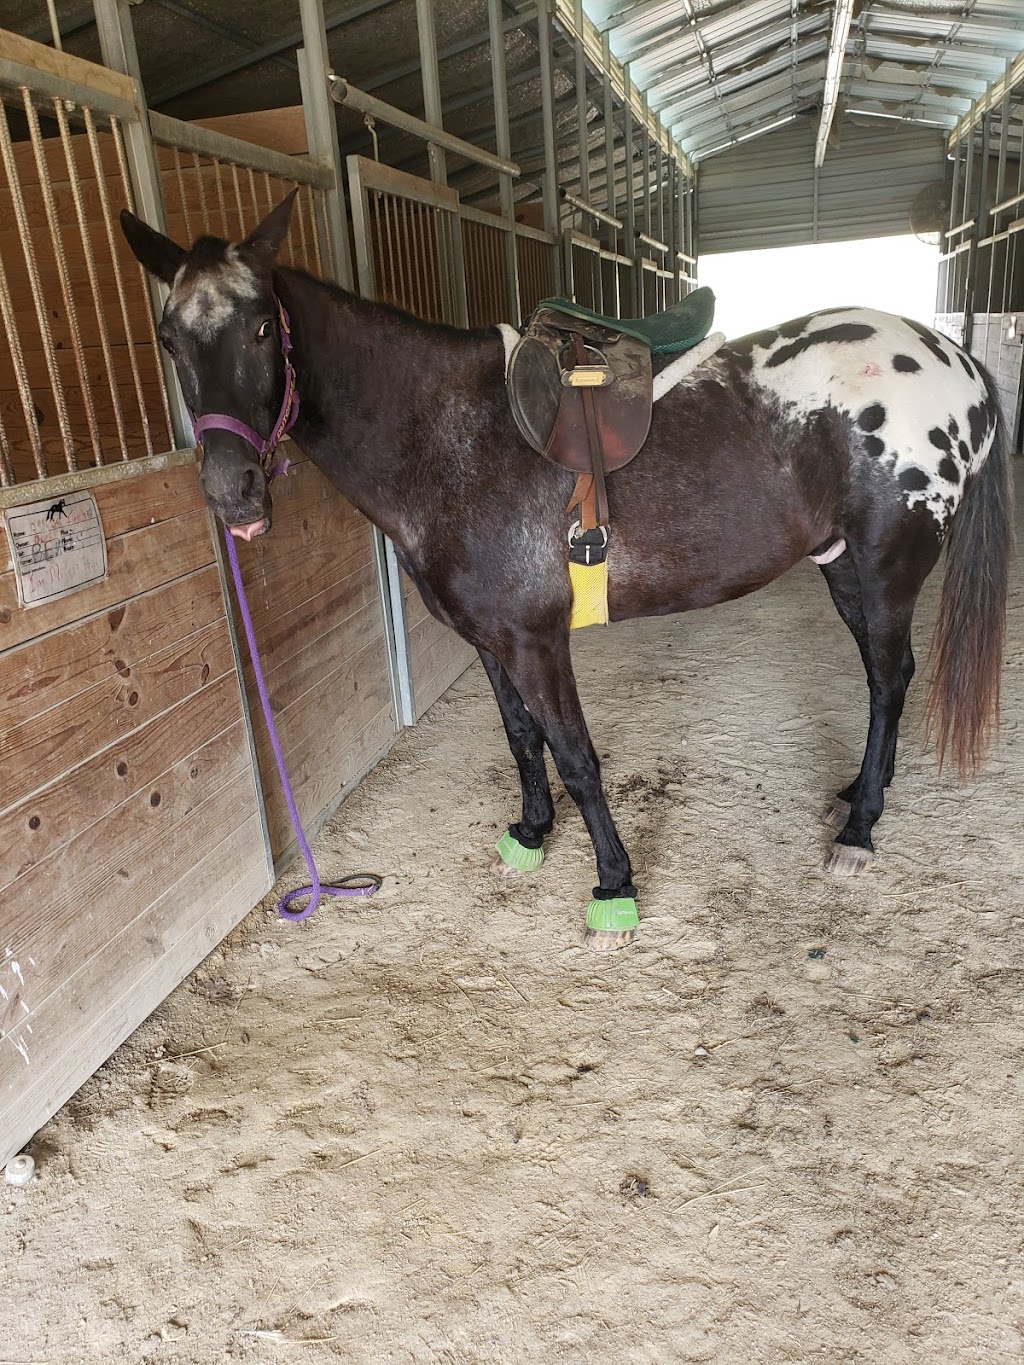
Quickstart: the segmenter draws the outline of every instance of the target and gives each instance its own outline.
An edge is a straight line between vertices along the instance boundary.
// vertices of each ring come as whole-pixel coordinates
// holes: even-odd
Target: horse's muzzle
[[[270,529],[271,520],[269,516],[265,516],[260,519],[244,525],[229,525],[228,528],[232,536],[250,543],[255,538],[264,534]]]

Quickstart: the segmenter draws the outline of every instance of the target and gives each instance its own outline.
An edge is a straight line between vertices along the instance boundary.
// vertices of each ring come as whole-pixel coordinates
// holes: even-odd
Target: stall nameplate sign
[[[4,518],[15,570],[20,605],[27,608],[47,603],[103,579],[107,572],[105,536],[94,496],[85,490],[52,499],[6,508]]]

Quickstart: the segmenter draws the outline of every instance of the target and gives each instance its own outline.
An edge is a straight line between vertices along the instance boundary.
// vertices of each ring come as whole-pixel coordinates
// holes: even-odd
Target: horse
[[[836,832],[827,867],[839,877],[861,873],[874,859],[873,831],[894,773],[898,725],[915,667],[910,631],[916,600],[945,543],[947,558],[935,636],[927,715],[940,766],[948,750],[962,776],[979,768],[997,720],[1012,530],[1010,457],[991,378],[963,348],[924,325],[880,312],[843,307],[817,312],[728,343],[658,400],[641,454],[607,480],[611,530],[608,603],[611,621],[693,610],[755,592],[809,556],[817,561],[835,606],[859,647],[870,693],[867,738],[859,773],[826,807],[822,817]],[[275,261],[290,224],[291,194],[239,244],[204,235],[186,250],[125,210],[121,226],[138,261],[171,290],[158,329],[202,438],[201,482],[207,504],[233,535],[248,542],[272,528],[270,455],[284,430],[354,506],[387,535],[431,613],[476,648],[493,690],[522,785],[521,815],[497,843],[503,867],[539,868],[554,818],[545,746],[594,843],[598,882],[587,912],[584,943],[601,952],[627,946],[639,924],[632,867],[603,792],[599,762],[581,710],[570,653],[571,602],[566,507],[575,475],[536,455],[512,422],[506,390],[507,330],[499,326],[466,331],[421,320]]]

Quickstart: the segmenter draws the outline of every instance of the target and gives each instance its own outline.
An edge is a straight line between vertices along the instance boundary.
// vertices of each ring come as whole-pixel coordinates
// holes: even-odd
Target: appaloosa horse
[[[922,325],[882,313],[852,308],[828,310],[729,343],[657,402],[648,440],[633,463],[608,479],[612,532],[608,601],[612,620],[709,606],[760,589],[809,555],[819,562],[835,605],[859,646],[869,680],[870,718],[862,769],[825,812],[837,830],[829,867],[840,876],[859,872],[873,859],[872,832],[893,774],[898,724],[915,665],[909,636],[916,599],[946,540],[947,563],[935,643],[929,711],[941,759],[948,747],[961,771],[977,767],[997,713],[1011,530],[1010,464],[991,381],[966,351]],[[354,505],[390,537],[431,612],[477,648],[495,693],[522,783],[522,816],[498,845],[512,866],[539,865],[554,813],[542,749],[546,745],[593,838],[599,879],[586,921],[589,946],[611,949],[631,941],[637,921],[632,869],[602,791],[599,764],[580,708],[570,655],[566,506],[574,476],[539,457],[521,438],[511,418],[505,388],[506,346],[498,328],[464,331],[426,323],[274,262],[293,206],[289,198],[239,245],[204,236],[187,251],[126,212],[122,227],[140,263],[171,287],[159,333],[203,436],[202,484],[210,507],[244,541],[270,530],[272,505],[266,460],[284,429]]]

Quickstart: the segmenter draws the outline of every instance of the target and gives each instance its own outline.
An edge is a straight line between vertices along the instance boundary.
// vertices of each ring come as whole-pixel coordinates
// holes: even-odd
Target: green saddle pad
[[[540,306],[556,308],[573,317],[596,323],[632,336],[646,343],[655,355],[675,354],[688,350],[704,339],[710,330],[713,321],[715,300],[713,291],[708,287],[700,287],[665,311],[642,319],[617,319],[603,316],[570,300],[556,298],[544,300]]]

